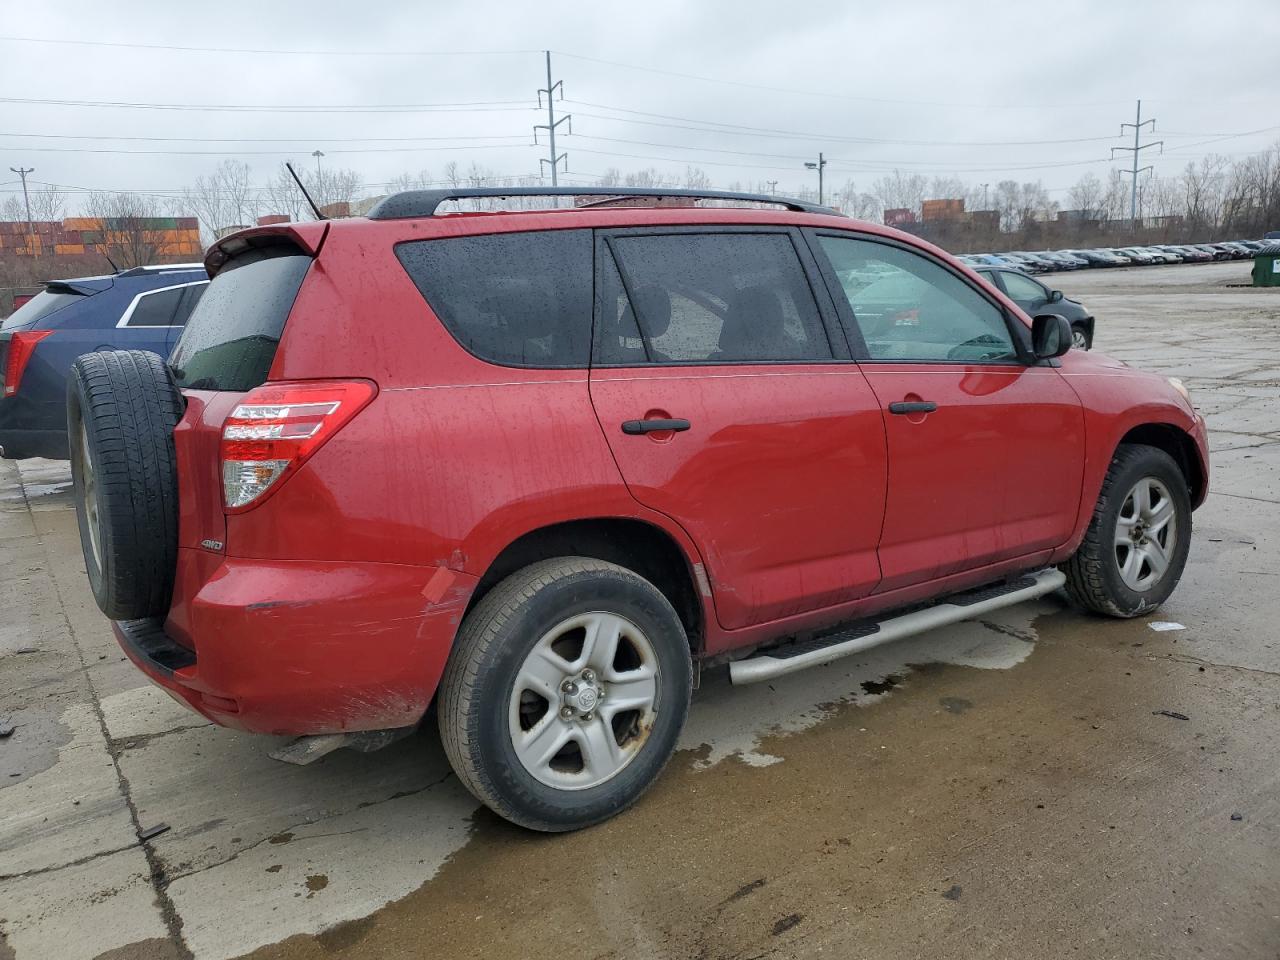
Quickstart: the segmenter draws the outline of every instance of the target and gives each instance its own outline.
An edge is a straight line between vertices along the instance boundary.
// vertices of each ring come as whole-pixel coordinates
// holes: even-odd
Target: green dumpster
[[[1267,286],[1280,287],[1280,242],[1260,249],[1254,256],[1253,279],[1253,286],[1258,287]]]

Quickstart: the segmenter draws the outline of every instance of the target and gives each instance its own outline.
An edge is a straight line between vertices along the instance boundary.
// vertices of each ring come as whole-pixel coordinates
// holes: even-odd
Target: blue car
[[[0,456],[11,459],[34,457],[62,459],[69,457],[66,421],[66,378],[74,358],[101,349],[141,349],[167,357],[192,310],[210,281],[202,264],[139,267],[112,275],[46,282],[45,290],[24,304],[0,325]]]

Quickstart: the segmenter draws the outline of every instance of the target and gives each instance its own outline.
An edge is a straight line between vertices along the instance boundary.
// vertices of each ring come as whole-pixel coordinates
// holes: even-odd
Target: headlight
[[[1171,377],[1167,379],[1169,383],[1186,401],[1188,405],[1194,408],[1189,391],[1181,379]]]

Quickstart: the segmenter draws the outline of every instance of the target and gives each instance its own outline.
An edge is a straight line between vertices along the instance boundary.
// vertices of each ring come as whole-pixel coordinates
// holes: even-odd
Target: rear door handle
[[[646,419],[624,421],[621,426],[624,433],[630,435],[639,435],[654,432],[665,431],[680,432],[689,430],[691,425],[688,419]]]
[[[896,414],[929,413],[936,411],[937,407],[936,402],[930,401],[897,401],[889,404],[889,413]]]

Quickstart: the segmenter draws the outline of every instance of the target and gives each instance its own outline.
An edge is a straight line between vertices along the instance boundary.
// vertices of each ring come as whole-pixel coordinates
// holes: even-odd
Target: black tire
[[[87,573],[96,602],[106,616],[115,620],[141,619],[166,614],[171,599],[177,557],[178,493],[173,430],[183,413],[184,402],[160,356],[146,351],[103,351],[80,356],[74,361],[68,380],[68,432],[76,510]]]
[[[1126,444],[1119,447],[1113,457],[1084,539],[1076,553],[1060,566],[1067,578],[1066,589],[1072,600],[1087,610],[1118,618],[1132,618],[1152,611],[1167,599],[1177,585],[1186,563],[1191,539],[1192,512],[1186,479],[1173,459],[1162,450],[1144,445]],[[1117,524],[1129,493],[1144,477],[1158,480],[1169,492],[1173,506],[1176,537],[1165,573],[1148,590],[1134,590],[1122,579],[1115,541]]]
[[[688,711],[692,680],[690,653],[684,627],[668,599],[644,578],[624,567],[591,558],[567,557],[537,562],[515,573],[494,587],[467,616],[459,631],[442,680],[438,705],[438,722],[445,750],[456,774],[473,795],[500,816],[526,828],[549,832],[571,831],[596,824],[626,810],[652,784],[670,758]],[[560,789],[536,779],[519,759],[508,724],[509,708],[520,668],[538,640],[567,618],[600,611],[625,617],[644,632],[655,651],[658,669],[656,715],[641,746],[627,765],[605,782],[581,790]]]
[[[1077,349],[1091,350],[1092,346],[1092,337],[1087,328],[1084,324],[1076,324],[1072,326],[1073,342],[1073,347]],[[1076,342],[1079,340],[1083,340],[1082,344]]]

